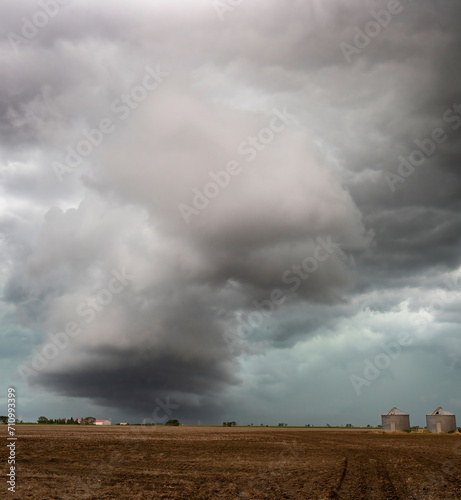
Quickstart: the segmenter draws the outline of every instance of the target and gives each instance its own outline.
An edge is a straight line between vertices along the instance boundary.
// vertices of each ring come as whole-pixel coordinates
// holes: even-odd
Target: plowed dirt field
[[[6,450],[2,455],[3,484],[0,491],[0,498],[19,499],[256,499],[432,499],[436,500],[461,499],[461,433],[447,435],[384,433],[380,431],[250,428],[101,426],[23,426],[16,426],[17,444],[16,448],[17,462],[16,493],[8,493],[6,481]],[[0,426],[1,439],[6,443],[6,426]]]

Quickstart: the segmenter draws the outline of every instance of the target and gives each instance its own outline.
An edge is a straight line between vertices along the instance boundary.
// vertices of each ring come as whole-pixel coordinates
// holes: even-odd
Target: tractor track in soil
[[[72,499],[102,500],[114,498],[136,500],[164,499],[173,500],[241,499],[288,500],[454,500],[461,498],[461,435],[389,434],[377,431],[243,428],[187,427],[152,427],[143,429],[139,427],[53,426],[23,426],[17,427],[20,438],[20,457],[17,468],[18,478],[16,493],[10,495],[11,500]],[[0,470],[6,475],[6,465],[2,464]],[[0,436],[7,431],[0,426]]]
[[[378,459],[365,459],[359,456],[354,457],[344,457],[344,464],[338,484],[330,493],[330,498],[339,500],[352,498],[365,500],[378,499],[398,500],[402,498],[399,494],[390,476],[388,469],[382,460]]]

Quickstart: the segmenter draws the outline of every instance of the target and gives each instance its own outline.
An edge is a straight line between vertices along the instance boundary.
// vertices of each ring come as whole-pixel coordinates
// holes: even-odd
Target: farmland
[[[421,433],[399,433],[387,434],[377,430],[242,428],[197,427],[85,426],[24,426],[17,426],[17,493],[9,493],[4,483],[2,493],[3,498],[18,499],[213,499],[452,499],[461,498],[461,434],[436,435]],[[0,426],[0,432],[5,443],[6,426]],[[2,460],[2,474],[5,479],[6,463]]]

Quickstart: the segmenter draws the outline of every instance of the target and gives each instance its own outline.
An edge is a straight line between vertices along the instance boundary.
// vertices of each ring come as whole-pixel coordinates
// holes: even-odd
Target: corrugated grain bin
[[[456,430],[456,415],[446,410],[441,407],[439,407],[431,413],[426,415],[426,424],[427,428],[430,432],[439,433],[444,433]]]
[[[385,414],[381,415],[382,419],[382,429],[385,431],[393,432],[397,431],[410,430],[410,423],[409,414],[402,411],[395,407],[394,407]]]

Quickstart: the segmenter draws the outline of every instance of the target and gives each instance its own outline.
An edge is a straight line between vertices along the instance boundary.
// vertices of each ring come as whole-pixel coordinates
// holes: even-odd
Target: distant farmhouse
[[[92,422],[88,422],[96,425],[111,425],[111,421],[109,420],[95,420]],[[83,423],[82,422],[82,419],[78,419],[77,422],[79,424]]]
[[[111,421],[109,420],[95,420],[94,424],[97,425],[111,425]]]

